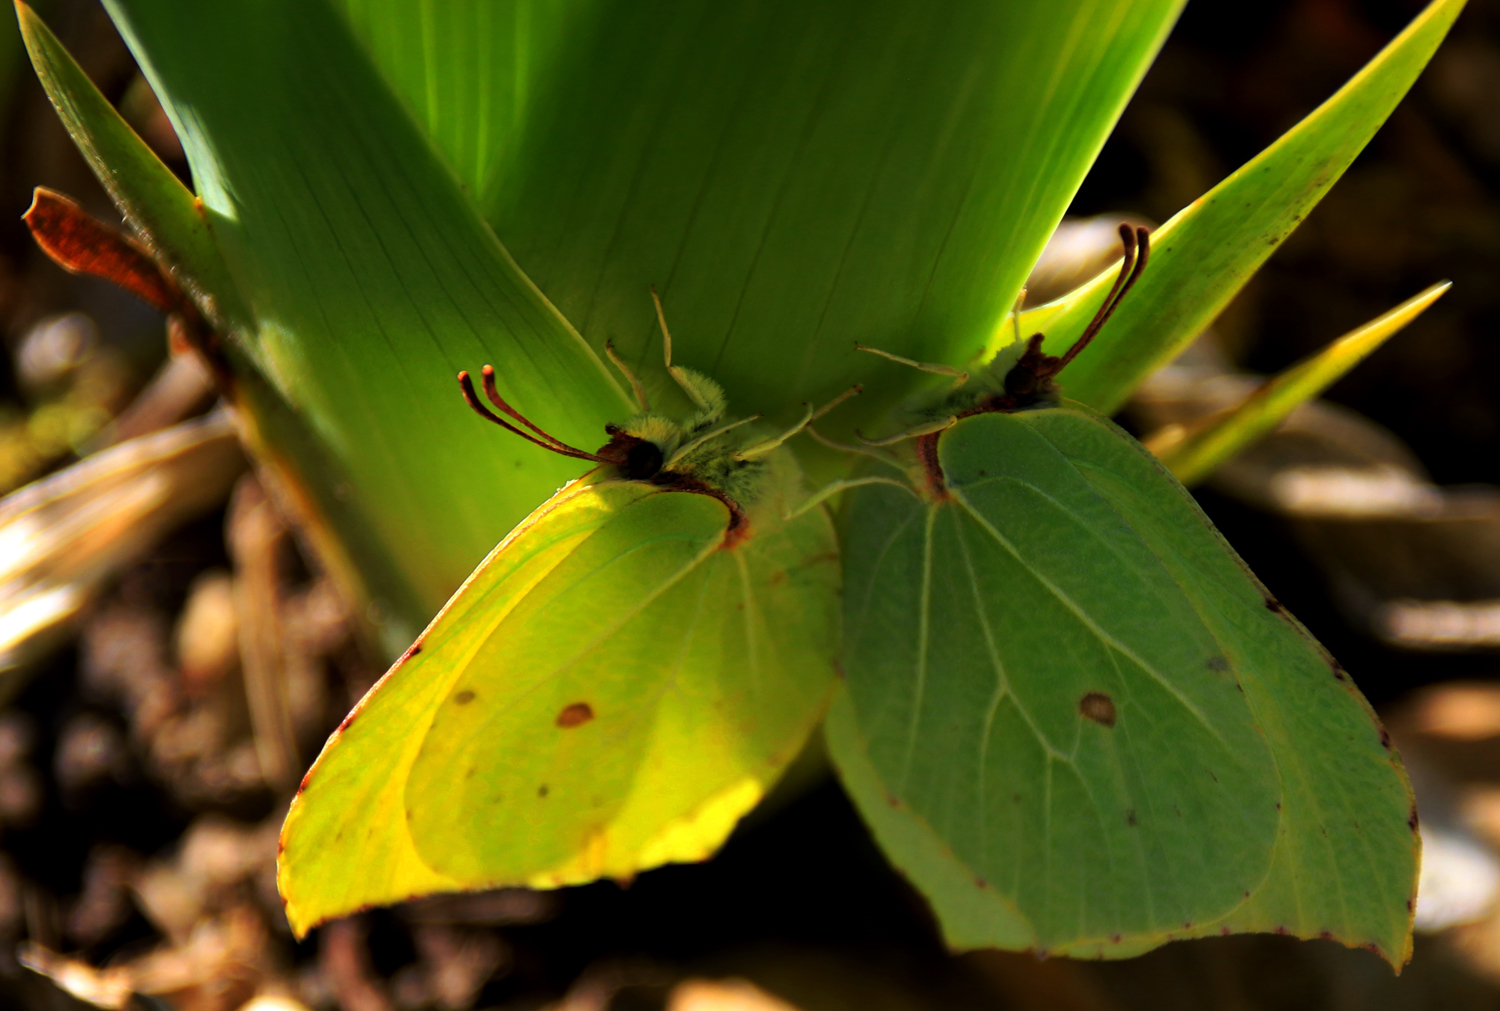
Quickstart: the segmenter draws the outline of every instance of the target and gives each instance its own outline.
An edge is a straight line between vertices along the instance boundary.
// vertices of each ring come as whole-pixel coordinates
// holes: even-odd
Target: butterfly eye
[[[660,448],[652,441],[640,441],[631,447],[622,466],[622,470],[627,478],[633,480],[648,480],[660,471],[663,463],[663,455]]]

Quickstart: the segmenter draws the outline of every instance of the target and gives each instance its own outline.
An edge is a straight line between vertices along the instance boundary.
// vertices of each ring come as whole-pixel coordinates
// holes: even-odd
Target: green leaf
[[[1068,395],[1108,414],[1116,410],[1145,376],[1171,359],[1212,321],[1344,172],[1415,81],[1464,5],[1464,0],[1436,0],[1332,97],[1263,152],[1152,233],[1152,264],[1092,346],[1068,371]],[[1045,332],[1049,352],[1068,347],[1081,332],[1115,279],[1116,268],[1110,266],[1089,283],[1058,300],[1021,314],[1024,333]],[[1003,325],[991,337],[991,351],[1010,343],[1013,333]]]
[[[213,239],[201,205],[111,105],[31,8],[17,0],[16,9],[22,36],[38,77],[74,141],[125,217],[183,289],[193,294],[209,319],[226,329],[243,324],[247,317]]]
[[[277,881],[298,934],[324,919],[438,890],[519,885],[553,887],[605,877],[626,878],[663,863],[706,859],[791,762],[822,714],[832,686],[840,616],[837,543],[829,517],[821,509],[782,519],[803,485],[795,460],[786,449],[730,442],[717,410],[702,411],[686,429],[658,416],[631,419],[603,457],[620,461],[563,488],[505,539],[329,741],[301,788],[286,821]]]
[[[381,611],[392,620],[387,643],[404,645],[492,544],[576,471],[575,466],[529,444],[488,431],[464,408],[453,374],[493,360],[506,397],[561,439],[591,448],[604,440],[603,424],[629,413],[628,401],[600,361],[522,273],[372,69],[337,14],[319,0],[234,0],[208,5],[188,19],[167,0],[112,0],[108,8],[171,115],[185,146],[218,245],[257,325],[232,337],[287,406],[293,423],[262,432],[272,452],[283,456],[296,483],[291,494],[347,547]]]
[[[1337,339],[1319,352],[1267,381],[1239,405],[1203,419],[1187,428],[1175,425],[1145,441],[1148,447],[1185,486],[1206,479],[1219,465],[1272,431],[1299,406],[1318,395],[1423,312],[1452,286],[1446,281],[1434,285],[1396,307]]]
[[[1255,580],[1185,492],[1140,445],[1092,411],[1050,408],[969,416],[925,443],[921,496],[877,485],[856,490],[844,516],[846,703],[828,725],[833,758],[886,854],[932,901],[950,943],[961,948],[995,946],[1092,957],[1124,957],[1176,938],[1234,931],[1276,931],[1372,946],[1397,967],[1406,960],[1418,855],[1410,787],[1377,719],[1344,672]]]
[[[683,362],[714,374],[743,408],[783,416],[859,381],[867,395],[829,424],[852,426],[879,415],[914,384],[909,374],[850,350],[856,340],[925,360],[967,359],[998,324],[1180,9],[1180,0],[1069,0],[1045,4],[964,0],[937,5],[905,0],[727,0],[690,4],[665,0],[578,0],[566,5],[516,4],[500,14],[481,2],[442,5],[346,0],[349,19],[392,85],[461,178],[483,196],[487,217],[525,270],[596,348],[611,339],[658,390],[668,384],[654,368],[653,317],[643,294],[653,283],[662,292]],[[482,132],[494,152],[462,146]]]

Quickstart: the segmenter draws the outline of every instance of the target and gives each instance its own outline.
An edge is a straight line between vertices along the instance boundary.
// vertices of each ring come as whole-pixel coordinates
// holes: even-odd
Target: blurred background
[[[1237,401],[1256,383],[1443,277],[1456,282],[1448,296],[1268,440],[1225,466],[1197,495],[1261,578],[1343,662],[1387,722],[1417,786],[1426,846],[1415,959],[1399,979],[1371,953],[1265,935],[1174,944],[1128,963],[1078,963],[995,953],[946,954],[923,902],[885,863],[836,785],[825,778],[758,811],[712,863],[551,894],[516,890],[429,900],[338,922],[294,943],[273,886],[276,836],[288,794],[326,735],[383,668],[249,471],[194,359],[173,354],[160,317],[105,283],[68,276],[38,252],[20,220],[36,184],[66,192],[103,220],[119,220],[37,86],[7,14],[0,42],[0,341],[0,672],[0,1009],[163,1008],[203,1011],[554,1009],[1070,1009],[1500,1008],[1500,373],[1500,0],[1472,0],[1421,81],[1345,177],[1198,344],[1143,388],[1122,419],[1141,437]],[[1121,216],[1160,223],[1261,149],[1340,86],[1421,8],[1411,0],[1194,0],[1109,143],[1029,288],[1032,303],[1057,296],[1112,257]],[[96,0],[54,0],[39,11],[126,118],[186,180],[187,166],[168,122]]]

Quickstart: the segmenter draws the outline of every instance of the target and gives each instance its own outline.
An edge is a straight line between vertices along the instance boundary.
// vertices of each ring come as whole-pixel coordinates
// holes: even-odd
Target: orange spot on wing
[[[568,705],[561,710],[556,719],[556,726],[566,729],[578,727],[594,719],[595,714],[591,706],[586,702],[577,702]]]

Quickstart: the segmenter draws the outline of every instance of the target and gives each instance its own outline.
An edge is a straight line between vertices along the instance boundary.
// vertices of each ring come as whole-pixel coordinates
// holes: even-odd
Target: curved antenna
[[[511,424],[493,413],[480,402],[474,389],[469,373],[465,370],[458,373],[457,377],[466,403],[478,415],[537,445],[563,456],[588,460],[600,463],[611,463],[615,461],[571,447],[544,432],[516,412],[498,396],[498,391],[491,396],[492,402],[545,438],[539,438]],[[494,385],[491,366],[485,365],[484,380],[487,396]]]
[[[1108,295],[1080,337],[1059,361],[1052,373],[1060,371],[1087,346],[1117,309],[1126,294],[1136,282],[1144,269],[1149,257],[1149,230],[1144,227],[1133,227],[1127,223],[1122,223],[1118,228],[1124,249],[1120,271]]]
[[[513,419],[524,425],[543,439],[558,446],[569,448],[560,440],[541,429],[518,412],[503,399],[498,391],[495,379],[495,371],[491,365],[485,364],[481,371],[483,389],[486,396],[494,406]]]

